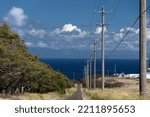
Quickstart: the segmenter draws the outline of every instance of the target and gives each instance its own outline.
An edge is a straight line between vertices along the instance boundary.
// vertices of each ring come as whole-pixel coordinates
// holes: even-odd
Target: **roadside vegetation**
[[[150,90],[150,81],[148,81],[147,88],[147,95],[148,96],[144,97],[139,96],[139,88],[138,84],[139,86],[139,81],[138,79],[122,78],[107,78],[106,81],[105,89],[103,92],[101,89],[101,84],[100,80],[98,81],[97,86],[98,88],[96,90],[84,88],[82,89],[83,97],[83,98],[89,100],[87,99],[92,100],[145,100],[150,99],[150,94],[148,93]]]
[[[74,93],[75,90],[76,92],[76,84],[75,87],[73,87],[65,89],[65,92],[67,93],[63,94],[59,94],[61,93],[54,91],[56,92],[51,92],[40,94],[42,93],[24,93],[17,95],[8,95],[4,96],[3,94],[0,94],[0,100],[64,100],[66,99]]]
[[[25,93],[25,95],[28,95],[28,93],[42,93],[53,92],[57,92],[60,94],[65,94],[67,88],[70,88],[74,86],[74,83],[67,78],[67,77],[62,74],[58,72],[53,70],[50,66],[39,61],[37,56],[34,56],[29,53],[26,46],[25,45],[23,39],[16,33],[11,31],[8,25],[7,24],[3,24],[1,25],[0,26],[0,92],[3,96],[6,95],[14,95],[14,94],[18,95],[22,93]]]

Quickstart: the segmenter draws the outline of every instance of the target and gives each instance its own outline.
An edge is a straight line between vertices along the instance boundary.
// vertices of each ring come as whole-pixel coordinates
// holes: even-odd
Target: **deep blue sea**
[[[84,59],[54,59],[40,58],[40,62],[41,61],[47,64],[48,64],[55,70],[59,71],[64,74],[70,79],[74,79],[78,80],[83,78],[83,70],[85,63],[86,65],[86,60]],[[116,72],[119,73],[138,73],[139,69],[139,60],[137,59],[107,59],[109,60],[105,60],[105,74],[110,76],[114,74],[115,68],[116,65]],[[101,74],[101,60],[99,59],[97,59],[97,74]]]

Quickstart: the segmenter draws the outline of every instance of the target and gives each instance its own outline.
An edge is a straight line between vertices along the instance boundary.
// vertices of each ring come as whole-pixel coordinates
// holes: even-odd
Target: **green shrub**
[[[13,95],[17,88],[21,90],[23,86],[26,92],[33,92],[44,93],[53,91],[57,91],[61,93],[65,93],[65,89],[68,87],[70,82],[67,77],[62,74],[55,71],[48,65],[41,62],[39,62],[38,58],[28,53],[27,49],[19,35],[15,33],[10,31],[8,25],[4,24],[0,26],[0,91],[1,93],[4,89],[7,92],[11,92]]]

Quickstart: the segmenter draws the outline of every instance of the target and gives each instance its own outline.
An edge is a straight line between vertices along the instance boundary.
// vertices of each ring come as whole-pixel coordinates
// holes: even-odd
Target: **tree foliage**
[[[57,91],[61,93],[65,93],[65,89],[69,86],[71,86],[67,77],[66,77],[62,74],[53,70],[49,65],[42,63],[38,60],[36,56],[31,55],[27,50],[27,49],[19,35],[14,32],[11,31],[7,24],[2,24],[4,25],[0,25],[0,92],[4,91],[9,92],[12,94],[17,90],[15,89],[24,90],[27,92],[35,92],[44,93],[52,91]]]

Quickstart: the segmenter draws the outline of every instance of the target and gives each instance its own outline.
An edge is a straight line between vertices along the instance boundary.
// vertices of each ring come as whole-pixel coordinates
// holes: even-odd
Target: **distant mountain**
[[[65,93],[66,88],[71,86],[71,84],[68,78],[62,74],[53,70],[50,66],[41,62],[40,63],[37,56],[35,56],[31,55],[27,50],[27,48],[24,44],[24,42],[18,34],[14,32],[12,32],[7,24],[4,24],[0,25],[0,92],[12,94],[14,94],[18,92],[33,92],[44,93],[53,91],[57,91],[61,93]]]

